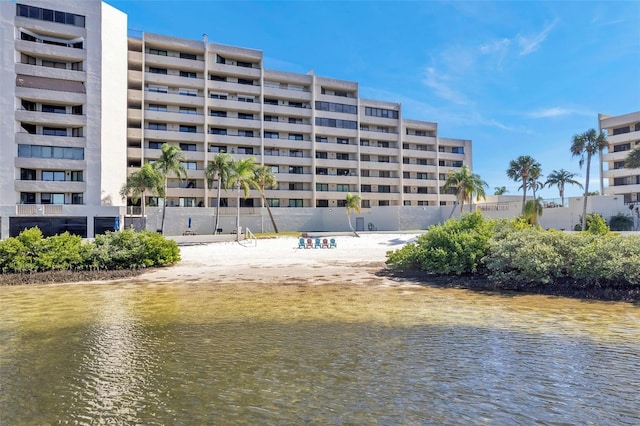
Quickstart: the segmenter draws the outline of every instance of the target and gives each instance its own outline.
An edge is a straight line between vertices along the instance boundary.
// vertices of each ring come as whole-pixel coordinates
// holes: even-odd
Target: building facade
[[[401,104],[361,98],[357,82],[264,69],[262,51],[210,43],[208,39],[190,40],[155,34],[128,35],[126,15],[100,0],[77,2],[28,0],[0,3],[1,68],[0,81],[0,238],[15,235],[26,227],[39,226],[46,235],[68,230],[87,237],[112,229],[123,218],[140,215],[139,202],[121,199],[119,192],[129,174],[160,157],[162,144],[177,145],[183,152],[187,179],[169,178],[166,202],[169,208],[220,208],[222,214],[250,214],[262,208],[260,193],[252,190],[248,198],[237,197],[234,191],[225,191],[218,207],[216,182],[209,187],[204,170],[217,153],[229,153],[233,159],[254,158],[256,163],[270,167],[279,184],[266,192],[267,203],[281,217],[307,209],[343,207],[347,192],[361,195],[363,210],[387,207],[452,205],[455,195],[441,191],[447,172],[471,165],[471,141],[440,137],[437,123],[404,119]],[[143,202],[150,206],[161,206],[163,201],[150,193]]]
[[[640,144],[640,111],[618,116],[610,116],[599,114],[599,127],[607,135],[608,143],[607,152],[602,155],[601,162],[601,186],[604,195],[622,196],[625,204],[640,204],[640,169],[631,169],[625,168],[625,160],[631,151]],[[608,186],[603,186],[606,180]]]
[[[126,75],[127,23],[126,15],[105,3],[97,2],[30,1],[26,2],[0,2],[0,94],[0,236],[14,235],[26,227],[39,226],[46,235],[68,231],[84,236],[90,236],[105,229],[113,229],[114,219],[120,215],[125,206],[118,193],[127,176],[126,159],[126,117],[127,88],[125,78],[104,78]],[[103,37],[103,30],[109,28],[110,37]]]

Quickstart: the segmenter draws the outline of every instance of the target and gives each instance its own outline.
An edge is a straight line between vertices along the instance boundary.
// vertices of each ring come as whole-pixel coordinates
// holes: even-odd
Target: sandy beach
[[[180,246],[182,261],[171,267],[158,269],[141,275],[134,280],[139,281],[166,282],[253,283],[312,284],[337,283],[366,284],[370,283],[381,284],[386,279],[375,274],[384,268],[385,255],[387,251],[395,250],[414,240],[419,233],[404,233],[400,234],[363,234],[360,238],[349,235],[333,236],[337,244],[336,248],[320,248],[304,249],[298,248],[298,238],[290,237],[257,240],[256,244],[248,240],[237,242],[221,242]],[[320,238],[332,238],[328,236]]]

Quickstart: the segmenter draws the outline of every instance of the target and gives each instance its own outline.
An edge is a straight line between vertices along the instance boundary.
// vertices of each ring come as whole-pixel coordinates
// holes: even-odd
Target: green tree
[[[535,199],[529,200],[525,203],[525,207],[523,215],[524,219],[531,225],[537,225],[538,219],[543,213],[543,206],[541,198],[533,198]]]
[[[180,148],[174,145],[171,145],[164,143],[161,148],[161,156],[153,164],[157,171],[162,174],[164,182],[163,199],[164,199],[162,212],[161,231],[164,235],[164,229],[166,209],[166,196],[169,174],[172,173],[181,180],[185,179],[188,176],[186,170],[183,164],[184,156]]]
[[[126,183],[122,187],[120,191],[120,196],[124,199],[130,197],[134,204],[141,199],[141,211],[142,217],[145,217],[145,192],[148,190],[159,195],[159,196],[164,197],[164,178],[151,164],[146,163],[137,171],[128,176]]]
[[[214,180],[217,181],[217,194],[216,211],[214,233],[219,229],[219,218],[221,195],[221,189],[228,189],[229,181],[232,170],[232,157],[226,153],[219,153],[214,156],[212,161],[209,162],[205,170],[205,175],[210,189],[211,188]]]
[[[252,183],[261,195],[263,204],[266,208],[273,226],[275,233],[279,232],[265,195],[265,190],[271,188],[277,188],[277,180],[270,167],[268,166],[258,166],[254,171],[254,178]]]
[[[240,228],[240,189],[243,189],[244,199],[248,198],[251,187],[256,187],[255,178],[255,171],[258,166],[255,161],[255,158],[249,157],[250,158],[235,160],[232,163],[231,172],[229,178],[229,188],[236,188],[238,192],[236,206],[237,211],[236,220],[236,227]],[[238,238],[240,236],[238,232]]]
[[[590,176],[590,169],[592,156],[600,153],[608,144],[606,136],[603,132],[597,133],[595,129],[590,129],[583,133],[574,135],[572,140],[572,144],[570,149],[572,156],[580,158],[579,163],[581,168],[586,161],[586,173],[584,190],[582,220],[582,231],[586,231],[587,221],[587,199],[589,192],[588,188]]]
[[[353,212],[360,213],[361,211],[360,205],[361,197],[360,195],[356,194],[347,193],[346,195],[345,204],[348,221],[349,227],[356,237],[359,237],[358,233],[354,229],[351,223],[351,215]]]
[[[495,187],[494,195],[498,195],[497,196],[506,194],[508,191],[506,188],[506,186],[502,186],[500,187]]]
[[[548,176],[545,185],[549,187],[554,186],[558,187],[559,193],[561,200],[563,206],[564,202],[565,187],[567,184],[580,186],[578,187],[583,188],[581,183],[574,179],[576,175],[574,173],[561,169],[559,170],[553,170]]]
[[[468,201],[471,206],[473,197],[475,194],[477,200],[486,198],[485,188],[489,185],[481,179],[479,175],[473,174],[469,168],[465,165],[457,171],[449,170],[443,188],[444,192],[452,190],[456,196],[456,201],[454,205],[454,211],[457,204],[460,203],[460,211],[462,212],[465,201]],[[453,209],[450,215],[450,217],[453,213]]]
[[[625,214],[620,212],[610,218],[609,223],[609,227],[611,231],[629,231],[633,229],[634,224],[634,220],[632,216],[625,215]]]
[[[532,156],[520,156],[515,160],[511,160],[506,173],[509,178],[517,182],[522,182],[523,197],[522,200],[522,214],[524,215],[525,204],[526,200],[526,195],[528,187],[527,182],[530,177],[537,179],[539,178],[541,171],[541,166]]]
[[[625,163],[625,167],[633,169],[634,168],[640,168],[640,145],[638,145],[632,150],[631,151],[626,158]]]

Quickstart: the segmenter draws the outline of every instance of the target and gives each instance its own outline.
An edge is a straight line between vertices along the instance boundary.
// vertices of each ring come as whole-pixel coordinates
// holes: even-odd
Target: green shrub
[[[94,245],[88,256],[88,263],[91,268],[104,269],[116,269],[139,268],[170,265],[180,260],[179,249],[175,242],[164,238],[158,233],[147,231],[138,232],[129,230],[118,232],[108,232],[95,238]]]
[[[46,238],[42,240],[40,253],[36,259],[37,270],[41,271],[52,270],[66,270],[83,268],[85,264],[89,245],[84,243],[80,236],[72,235],[65,231],[64,233]]]
[[[592,213],[587,215],[586,226],[586,232],[598,235],[604,235],[611,231],[609,229],[605,220],[600,214],[596,213]],[[582,216],[580,216],[580,222],[573,227],[575,231],[582,231]]]
[[[624,237],[613,234],[602,236],[584,236],[577,235],[573,236],[576,255],[570,269],[572,278],[595,284],[609,282],[627,282],[633,284],[640,284],[640,236]]]
[[[609,227],[611,231],[629,231],[633,228],[634,222],[634,218],[623,213],[618,213],[610,218],[609,223]]]
[[[399,250],[387,253],[387,264],[391,267],[397,269],[413,269],[422,270],[438,274],[460,274],[474,273],[482,268],[481,260],[485,255],[488,248],[488,241],[492,234],[492,229],[496,222],[491,220],[486,220],[480,212],[463,215],[460,219],[452,219],[447,221],[442,225],[433,226],[424,234],[418,237],[415,243],[409,244]]]

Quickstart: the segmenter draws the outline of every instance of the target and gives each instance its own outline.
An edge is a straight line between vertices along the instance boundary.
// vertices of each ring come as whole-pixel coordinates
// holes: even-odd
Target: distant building
[[[607,152],[602,155],[601,166],[607,166],[601,176],[601,187],[604,187],[604,195],[612,195],[623,196],[625,204],[640,203],[640,169],[625,169],[625,160],[631,150],[640,144],[640,111],[632,113],[618,116],[610,116],[599,114],[598,118],[600,129],[607,134],[608,142]],[[605,188],[603,184],[605,180],[609,184]]]
[[[361,98],[357,82],[264,69],[262,51],[200,41],[153,34],[127,35],[127,15],[100,1],[29,0],[0,3],[2,43],[0,77],[0,237],[16,234],[25,227],[39,225],[47,235],[67,230],[88,237],[111,229],[122,216],[140,215],[140,209],[118,195],[127,175],[159,157],[164,142],[181,147],[188,176],[184,182],[172,177],[168,182],[167,203],[169,207],[216,207],[217,188],[207,186],[204,169],[216,154],[226,152],[236,159],[254,157],[259,164],[271,167],[278,181],[278,188],[266,190],[267,201],[273,209],[318,208],[344,207],[346,192],[360,194],[363,209],[391,206],[438,206],[454,204],[455,196],[440,189],[448,171],[471,165],[471,140],[439,137],[437,123],[404,119],[401,104]],[[239,202],[243,209],[261,208],[261,196],[255,191]],[[219,204],[235,211],[236,197],[229,192]],[[143,202],[156,207],[162,203],[150,193]]]

